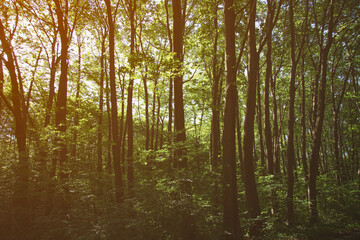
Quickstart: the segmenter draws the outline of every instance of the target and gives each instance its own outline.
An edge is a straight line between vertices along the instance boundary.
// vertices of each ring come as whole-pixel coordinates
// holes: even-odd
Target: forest
[[[1,0],[0,8],[0,240],[125,240],[146,239],[163,240],[314,239],[337,239],[360,230],[360,4],[357,0],[54,0]]]

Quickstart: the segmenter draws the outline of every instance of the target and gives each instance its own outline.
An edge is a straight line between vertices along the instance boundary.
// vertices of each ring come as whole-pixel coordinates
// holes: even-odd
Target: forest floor
[[[309,240],[360,240],[360,229],[358,229],[344,233],[332,234],[327,235],[327,234],[310,237]]]
[[[360,230],[356,230],[358,231],[349,232],[351,233],[342,234],[331,239],[334,240],[360,240]]]

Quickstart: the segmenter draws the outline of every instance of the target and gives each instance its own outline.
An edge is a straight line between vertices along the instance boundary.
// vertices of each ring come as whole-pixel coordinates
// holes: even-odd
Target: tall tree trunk
[[[248,67],[248,82],[247,93],[246,110],[244,126],[243,149],[244,159],[244,172],[246,205],[251,218],[256,218],[260,213],[260,208],[256,185],[254,170],[254,157],[253,153],[254,145],[254,123],[256,99],[256,84],[259,64],[258,55],[256,48],[256,33],[255,26],[256,8],[257,0],[250,0],[250,9],[248,21],[249,28],[248,39],[249,50]],[[254,234],[257,229],[252,228],[252,234]]]
[[[77,72],[78,70],[77,82],[75,100],[75,107],[74,126],[75,126],[73,136],[73,141],[71,145],[71,155],[73,159],[76,159],[77,151],[77,144],[78,132],[79,120],[79,102],[81,86],[81,49],[82,45],[81,40],[81,35],[78,35],[78,67]]]
[[[295,34],[294,13],[293,8],[294,10],[293,0],[289,0],[289,15],[290,23],[289,21],[290,35],[290,41],[291,63],[291,73],[290,78],[289,97],[288,126],[287,159],[287,193],[286,198],[287,220],[289,225],[291,225],[293,221],[293,216],[294,212],[293,207],[293,200],[294,170],[295,161],[294,140],[294,136],[295,114],[294,109],[295,95],[296,91],[295,90],[296,66],[295,45]]]
[[[169,79],[169,87],[168,108],[168,118],[167,135],[169,155],[169,160],[170,164],[176,165],[176,162],[173,157],[173,149],[172,144],[174,136],[173,127],[173,123],[172,125],[173,119],[173,84],[174,80],[172,76]],[[173,44],[171,32],[170,28],[169,17],[168,0],[165,0],[166,17],[167,31],[170,48],[170,52],[173,52]]]
[[[29,167],[29,160],[26,142],[26,132],[27,124],[26,115],[27,111],[24,107],[22,92],[19,89],[20,82],[18,82],[18,77],[16,73],[15,60],[11,49],[12,49],[11,43],[6,38],[5,29],[0,18],[0,40],[2,44],[2,48],[7,57],[7,61],[5,61],[5,65],[9,72],[11,84],[11,91],[12,107],[6,99],[1,90],[1,100],[6,101],[9,108],[13,115],[15,122],[15,134],[18,152],[19,161],[16,165],[15,174],[15,183],[13,203],[13,208],[15,216],[16,231],[20,234],[26,234],[26,229],[28,218],[28,208],[27,204],[28,200]]]
[[[55,81],[57,67],[60,60],[60,58],[54,53],[56,53],[57,35],[58,32],[55,29],[54,33],[54,37],[51,45],[51,50],[52,56],[50,66],[50,70],[49,89],[49,94],[47,104],[46,106],[45,117],[44,127],[46,127],[50,124],[50,120],[55,93],[55,89],[54,85]]]
[[[260,156],[261,173],[263,174],[266,172],[262,171],[265,169],[265,155],[263,141],[262,119],[261,101],[260,88],[261,86],[259,74],[258,72],[257,83],[257,123],[259,138]]]
[[[236,82],[236,72],[235,65],[236,67],[235,46],[235,23],[234,0],[224,0],[225,6],[224,10],[225,20],[225,45],[226,59],[225,57],[226,65],[226,86],[225,101],[224,122],[223,145],[223,187],[224,235],[225,239],[238,239],[242,238],[240,227],[238,210],[237,195],[236,159],[236,142],[235,138],[236,116],[237,95]]]
[[[157,107],[156,128],[155,145],[154,150],[156,151],[158,150],[159,136],[159,132],[160,116],[160,95],[158,95],[157,98]]]
[[[108,130],[107,149],[107,161],[106,166],[107,172],[109,175],[112,174],[112,169],[111,165],[112,159],[112,122],[111,113],[110,100],[110,96],[109,81],[107,71],[107,58],[105,53],[104,66],[105,80],[106,84],[105,89],[106,87],[105,96],[105,101],[107,113],[107,122]]]
[[[273,146],[271,130],[269,103],[269,87],[271,82],[272,74],[272,58],[271,60],[272,52],[272,29],[269,23],[267,27],[267,32],[268,40],[267,38],[266,67],[266,71],[264,91],[264,117],[265,145],[266,143],[267,170],[268,174],[274,174],[274,169],[273,150]],[[268,0],[268,13],[269,15],[273,14],[272,4]],[[270,15],[267,19],[271,19]]]
[[[273,156],[274,160],[274,174],[276,175],[280,175],[281,172],[280,167],[280,146],[279,142],[280,138],[280,131],[278,125],[278,112],[277,108],[276,89],[276,78],[275,76],[271,83],[272,84],[271,89],[272,87],[273,103],[273,130],[274,150]]]
[[[68,32],[69,32],[68,25],[68,20],[67,16],[68,8],[68,2],[65,3],[65,6],[62,6],[62,2],[58,0],[54,0],[56,8],[55,9],[57,17],[60,37],[61,43],[61,60],[60,75],[56,105],[55,118],[55,123],[56,127],[59,132],[59,136],[56,141],[58,146],[57,152],[59,161],[59,174],[61,182],[61,187],[64,194],[61,198],[61,208],[66,212],[69,204],[68,187],[67,180],[69,176],[68,161],[66,138],[66,120],[67,110],[66,112],[67,103],[68,63],[68,49],[69,45]]]
[[[326,90],[327,74],[327,64],[328,54],[331,47],[333,41],[334,19],[334,0],[330,0],[330,5],[329,18],[327,33],[327,41],[325,47],[321,47],[320,53],[321,65],[321,73],[319,96],[318,113],[316,117],[311,158],[310,159],[309,184],[309,198],[310,218],[310,222],[315,222],[318,220],[317,203],[316,182],[317,172],[318,170],[319,154],[321,143],[322,126],[324,117],[325,107]]]
[[[211,110],[212,110],[211,133],[211,165],[213,171],[218,172],[219,165],[220,161],[220,143],[221,145],[220,138],[220,100],[219,86],[220,80],[220,72],[218,69],[217,55],[218,41],[218,16],[217,18],[218,10],[218,4],[216,4],[214,14],[215,14],[214,21],[214,41],[213,45],[212,68],[212,79],[213,77],[212,86],[212,105]],[[218,187],[219,184],[216,178],[214,184],[213,196],[213,200],[216,205],[219,201],[218,192],[219,192]]]
[[[157,83],[158,79],[156,78],[154,81],[153,101],[152,108],[152,121],[151,134],[151,138],[150,145],[152,150],[154,149],[155,135],[155,129],[156,121],[155,123],[156,109],[156,105],[157,87]]]
[[[146,65],[145,68],[145,76],[143,76],[144,91],[145,105],[145,130],[146,134],[145,143],[145,150],[149,151],[150,137],[150,132],[149,115],[149,99],[148,95],[147,78],[147,72],[148,70]]]
[[[321,69],[321,64],[318,64],[320,65],[314,67],[318,68],[316,74],[312,84],[313,84],[313,101],[312,105],[311,126],[311,132],[313,135],[313,132],[315,128],[315,124],[318,112],[318,105],[319,85],[319,81]],[[319,58],[319,62],[321,62],[322,61],[321,54],[320,54]]]
[[[122,78],[120,71],[119,70],[118,78],[119,76],[121,95],[120,100],[121,104],[121,108],[119,128],[119,134],[118,138],[119,138],[120,153],[121,169],[123,174],[125,174],[125,163],[126,137],[126,132],[127,126],[125,112],[125,79],[124,75]]]
[[[187,164],[187,160],[185,146],[186,137],[185,128],[184,110],[183,93],[183,77],[181,71],[183,60],[183,43],[185,23],[186,1],[183,5],[181,0],[172,0],[173,16],[173,50],[175,54],[176,65],[177,65],[174,71],[174,112],[175,134],[175,141],[178,145],[175,151],[175,160],[179,168],[185,168]]]
[[[343,84],[338,98],[338,101],[336,101],[336,96],[334,82],[335,74],[337,66],[337,63],[334,63],[331,72],[332,72],[331,77],[331,87],[332,101],[333,123],[333,130],[334,128],[333,137],[334,154],[335,160],[335,169],[337,182],[342,180],[342,175],[340,155],[340,151],[339,147],[340,143],[339,138],[339,129],[341,129],[339,122],[339,117],[340,109],[344,95],[346,91],[347,84],[350,72],[353,67],[353,64],[351,63],[348,71],[344,79],[342,79]]]
[[[135,64],[135,41],[136,33],[135,22],[136,0],[130,0],[128,8],[130,14],[131,36],[130,53],[131,57],[130,64],[130,80],[128,89],[127,108],[127,115],[126,119],[127,125],[128,147],[127,152],[127,172],[128,188],[131,195],[133,194],[134,184],[134,178],[133,155],[133,121],[132,108],[134,80]]]
[[[109,27],[109,55],[110,81],[111,101],[112,137],[113,143],[112,145],[113,161],[115,176],[115,195],[117,203],[122,203],[124,195],[123,190],[123,186],[121,169],[120,156],[120,145],[118,133],[118,120],[117,99],[115,77],[115,31],[110,0],[105,0],[107,10],[107,14]]]
[[[104,80],[105,68],[104,64],[105,58],[105,42],[107,34],[106,29],[102,33],[101,46],[100,67],[100,78],[99,85],[100,89],[99,102],[99,114],[98,118],[97,135],[97,164],[98,180],[97,184],[98,192],[101,196],[103,192],[102,182],[103,174],[102,176],[103,168],[103,119],[104,97]]]
[[[3,65],[2,54],[0,57],[0,122],[2,118],[3,102],[2,98],[1,96],[3,95],[4,79],[3,69]]]
[[[170,77],[169,80],[169,89],[168,108],[168,113],[169,117],[168,122],[168,142],[169,146],[172,144],[173,136],[172,124],[173,118],[173,77]],[[173,52],[173,44],[170,27],[169,18],[168,1],[170,0],[165,0],[166,17],[167,29],[168,38],[170,47],[170,52]],[[169,158],[172,158],[172,154],[171,152],[170,155],[171,157]],[[174,159],[170,159],[170,162],[174,161],[172,160]],[[170,149],[170,152],[173,150],[171,149]]]
[[[237,116],[236,123],[236,130],[238,149],[238,155],[240,167],[241,177],[244,183],[244,169],[243,152],[242,145],[241,126],[241,116],[239,106],[240,108],[239,95],[237,95],[237,107],[236,112]]]
[[[305,61],[304,56],[305,58],[305,54],[303,54],[302,58],[301,73],[302,71],[301,78],[302,94],[301,113],[302,111],[301,120],[302,135],[301,139],[302,143],[301,152],[302,163],[304,178],[306,184],[308,181],[308,167],[306,155],[306,107],[305,102],[306,104],[305,84],[305,80],[304,73],[305,75],[304,69]]]
[[[51,114],[53,110],[53,104],[55,96],[55,84],[56,72],[59,62],[61,58],[56,55],[56,50],[57,38],[58,30],[54,30],[54,35],[51,48],[52,57],[51,58],[50,68],[49,91],[48,99],[46,105],[45,116],[44,127],[46,128],[50,123],[51,118]],[[46,214],[47,216],[52,210],[53,206],[53,202],[54,188],[56,171],[57,163],[57,156],[51,155],[51,163],[49,175],[50,179],[49,180],[47,201]],[[47,159],[48,155],[47,149],[45,144],[40,155],[44,162],[43,164],[45,165],[45,159]]]

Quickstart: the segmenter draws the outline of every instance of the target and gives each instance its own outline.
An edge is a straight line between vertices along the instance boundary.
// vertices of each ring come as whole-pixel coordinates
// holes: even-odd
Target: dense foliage
[[[21,0],[1,0],[0,8],[0,239],[286,239],[325,239],[360,228],[360,6],[357,0],[251,0],[247,1],[191,0]]]

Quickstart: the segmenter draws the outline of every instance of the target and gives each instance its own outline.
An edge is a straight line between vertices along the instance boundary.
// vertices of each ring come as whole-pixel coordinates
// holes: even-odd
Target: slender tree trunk
[[[98,194],[102,195],[103,191],[103,181],[102,183],[103,175],[102,176],[103,168],[103,121],[104,93],[104,80],[105,68],[104,64],[105,58],[105,42],[107,33],[106,32],[106,28],[103,34],[102,32],[102,34],[100,64],[100,78],[99,85],[100,89],[99,102],[99,114],[98,118],[97,135],[97,170],[98,174],[97,178],[98,182],[97,181]]]
[[[46,127],[50,124],[50,120],[55,93],[55,89],[54,85],[55,81],[56,73],[57,66],[60,59],[55,54],[56,50],[55,50],[57,42],[57,31],[55,31],[54,34],[51,51],[52,55],[50,67],[50,71],[49,88],[49,93],[45,114],[45,120],[44,127]]]
[[[267,38],[266,67],[266,71],[264,91],[264,113],[265,117],[264,124],[265,137],[267,164],[267,170],[268,174],[274,174],[274,169],[273,150],[273,146],[271,130],[269,103],[269,87],[271,82],[272,74],[272,58],[271,60],[272,52],[272,29],[269,23],[267,30],[268,40]],[[271,0],[268,4],[268,14],[273,14],[273,11],[271,7]]]
[[[302,94],[301,113],[302,111],[301,120],[302,136],[301,140],[302,142],[301,154],[303,170],[304,178],[306,184],[308,181],[308,167],[306,155],[306,107],[305,102],[306,104],[305,84],[304,69],[305,61],[304,56],[305,58],[305,54],[304,53],[302,58],[301,73],[302,71],[301,78]]]
[[[160,139],[159,140],[160,149],[163,149],[163,145],[164,139],[163,141],[164,133],[164,117],[160,117],[161,123]]]
[[[294,212],[293,207],[293,200],[294,170],[295,161],[294,140],[295,110],[294,112],[295,95],[296,93],[295,88],[296,68],[295,43],[295,30],[293,4],[293,0],[289,0],[289,17],[290,21],[289,25],[290,31],[290,38],[291,66],[290,85],[289,89],[288,126],[287,159],[287,193],[286,198],[287,220],[289,225],[292,225]]]
[[[241,116],[239,107],[240,107],[239,99],[239,95],[237,95],[237,107],[236,111],[237,116],[236,123],[237,144],[238,144],[238,155],[240,167],[241,177],[244,183],[244,169],[243,152],[242,145],[241,126]]]
[[[2,54],[0,57],[0,95],[4,95],[3,94],[4,80],[3,68],[3,65]],[[2,97],[0,96],[0,122],[2,118],[3,102]]]
[[[155,145],[155,146],[154,150],[156,151],[158,150],[159,136],[159,132],[160,116],[160,97],[158,94],[157,99],[157,107],[156,128]]]
[[[172,0],[173,16],[173,50],[175,54],[175,59],[177,62],[177,66],[174,71],[174,111],[175,133],[175,141],[178,145],[175,151],[175,160],[179,168],[185,168],[187,165],[187,160],[185,146],[186,137],[185,128],[184,110],[183,93],[183,77],[181,71],[183,60],[183,43],[185,23],[185,18],[186,4],[183,5],[181,0]]]
[[[57,67],[60,60],[60,58],[55,55],[56,49],[55,51],[57,40],[57,31],[55,31],[51,51],[52,55],[50,67],[49,91],[48,99],[46,105],[45,116],[44,127],[46,128],[50,123],[51,117],[51,113],[53,109],[53,104],[55,96],[55,80]],[[52,211],[53,205],[53,197],[54,193],[55,179],[57,163],[57,156],[51,155],[50,160],[51,158],[51,163],[49,175],[50,179],[49,180],[47,201],[46,214],[47,216]],[[48,156],[47,148],[46,150],[45,145],[41,153],[41,158],[42,156],[45,166],[45,160]]]
[[[118,78],[119,76],[121,95],[120,100],[121,104],[121,108],[119,128],[119,134],[118,138],[119,138],[120,153],[121,169],[123,174],[125,174],[126,173],[125,168],[125,162],[126,136],[126,132],[127,126],[126,126],[125,105],[125,78],[124,76],[122,77],[120,72],[119,71]]]
[[[244,158],[244,177],[246,204],[250,218],[255,218],[260,215],[260,208],[255,179],[254,168],[254,155],[253,151],[254,147],[254,123],[256,99],[256,84],[259,64],[258,55],[256,48],[256,32],[255,28],[256,8],[257,0],[250,0],[250,9],[248,23],[249,27],[248,40],[249,49],[248,68],[248,82],[247,93],[246,110],[244,126],[243,148]],[[258,231],[258,226],[253,225],[250,230],[252,235],[256,235]]]
[[[273,76],[272,69],[273,65],[272,64],[272,32],[273,28],[272,23],[275,13],[273,7],[275,5],[272,0],[268,0],[267,3],[268,7],[267,26],[267,36],[268,36],[266,44],[267,47],[266,52],[266,68],[264,90],[264,127],[265,139],[266,155],[266,159],[267,173],[270,175],[274,175],[275,171],[274,170],[274,151],[273,138],[271,130],[272,128],[270,120],[270,85],[272,81],[272,74]],[[272,189],[271,192],[271,200],[270,198],[272,209],[272,213],[275,214],[279,211],[278,210],[277,189]],[[278,181],[278,179],[276,176],[275,180]]]
[[[128,146],[127,153],[127,171],[128,188],[131,195],[133,194],[134,184],[134,176],[133,157],[133,153],[134,149],[133,144],[134,140],[133,139],[133,121],[132,108],[134,80],[135,66],[135,62],[134,58],[135,54],[135,41],[136,33],[135,22],[136,0],[130,0],[128,8],[130,14],[131,36],[131,42],[130,49],[131,61],[130,65],[131,69],[130,74],[130,80],[128,89],[127,108],[127,115],[126,119],[127,125]]]
[[[61,182],[61,188],[64,194],[61,197],[61,208],[66,212],[68,209],[69,200],[68,187],[67,180],[69,176],[67,148],[66,137],[66,132],[67,128],[66,123],[67,107],[67,103],[68,63],[68,49],[69,45],[68,32],[68,20],[66,15],[65,15],[68,11],[68,2],[65,3],[65,6],[62,6],[62,3],[58,0],[54,0],[56,7],[56,12],[61,43],[61,60],[60,75],[56,105],[55,118],[55,123],[56,127],[59,132],[59,136],[57,137],[56,142],[58,146],[58,150],[56,151],[56,155],[58,155],[59,163],[59,174]]]
[[[309,198],[310,218],[310,222],[315,222],[318,220],[317,203],[316,182],[317,172],[318,170],[319,154],[321,143],[322,126],[323,122],[325,109],[326,105],[325,103],[326,93],[327,71],[327,64],[328,54],[333,41],[333,35],[332,37],[334,26],[333,16],[334,14],[334,1],[330,0],[330,9],[329,14],[330,18],[328,23],[327,36],[327,42],[325,47],[320,49],[321,61],[321,73],[319,96],[318,113],[316,117],[315,128],[313,140],[312,152],[310,160],[309,183]]]
[[[127,126],[128,126],[126,118],[124,114],[125,108],[124,103],[125,101],[124,96],[123,94],[122,96],[121,115],[121,120],[120,131],[119,138],[121,149],[121,157],[120,157],[122,165],[122,173],[124,174],[126,173],[125,164],[126,146],[125,141],[126,143]],[[123,86],[122,93],[124,94],[125,88],[124,84]]]
[[[150,145],[152,150],[154,149],[155,135],[155,129],[156,121],[155,123],[156,109],[156,105],[157,87],[157,79],[155,79],[154,82],[153,100],[152,109],[152,123],[151,134],[151,138]]]
[[[311,119],[312,133],[312,135],[315,128],[315,122],[317,117],[318,111],[318,104],[319,86],[319,82],[321,67],[321,65],[319,64],[316,75],[313,82],[313,102]],[[319,57],[319,62],[321,62],[321,54]]]
[[[13,56],[11,43],[5,38],[5,29],[0,18],[0,40],[2,44],[2,49],[7,57],[7,61],[5,61],[5,65],[9,72],[11,84],[11,90],[12,108],[9,103],[7,104],[11,109],[15,122],[15,134],[19,160],[16,165],[15,174],[15,182],[13,204],[14,217],[17,234],[26,234],[28,218],[28,194],[29,172],[29,158],[26,143],[26,130],[27,126],[26,115],[27,110],[22,108],[25,106],[22,102],[23,97],[21,91],[19,89],[20,82],[18,82],[18,77],[16,73],[15,60]],[[1,90],[1,97],[4,102],[5,101],[5,97]],[[3,84],[3,79],[0,80]]]
[[[145,150],[149,151],[150,137],[150,132],[149,115],[149,102],[148,95],[147,78],[147,74],[144,76],[143,77],[144,90],[145,106],[145,129],[146,133],[145,144]],[[146,74],[148,70],[147,67],[147,66],[145,66],[145,68]]]
[[[169,80],[169,89],[168,108],[168,145],[171,146],[173,138],[173,131],[172,127],[173,115],[173,77],[170,77]],[[170,47],[170,52],[173,52],[173,44],[171,32],[170,27],[169,18],[168,1],[170,0],[165,0],[166,17],[167,29],[168,38]],[[172,155],[172,149],[170,146],[170,162],[173,162]]]
[[[225,239],[238,239],[242,238],[240,227],[238,210],[237,195],[236,161],[236,142],[235,138],[236,116],[237,95],[236,82],[236,72],[235,65],[236,67],[235,46],[235,23],[234,0],[224,0],[225,6],[224,10],[225,18],[225,45],[226,59],[225,57],[226,65],[226,86],[225,101],[224,122],[223,145],[223,187],[224,235]]]
[[[349,75],[350,73],[350,69],[352,69],[352,64],[350,64],[349,70],[343,80],[343,85],[341,89],[340,95],[338,98],[338,102],[336,102],[336,97],[334,83],[334,77],[335,79],[334,73],[337,69],[332,68],[331,83],[332,104],[333,120],[333,130],[334,128],[333,137],[334,154],[335,160],[335,169],[337,181],[341,182],[342,178],[342,174],[341,165],[340,151],[339,146],[341,145],[339,139],[339,129],[341,129],[339,122],[339,119],[340,107],[342,103],[342,100],[346,91],[347,84]]]
[[[218,43],[218,16],[217,18],[218,10],[218,6],[217,3],[215,7],[214,28],[214,42],[213,46],[212,69],[212,79],[213,77],[212,86],[212,107],[211,136],[211,165],[213,171],[218,172],[219,165],[220,161],[220,119],[220,104],[219,89],[220,75],[218,71],[217,53]],[[219,184],[216,178],[214,184],[213,196],[213,200],[215,204],[219,204],[219,198],[218,193],[219,191],[218,186]]]
[[[120,145],[118,133],[118,118],[116,86],[115,79],[115,33],[114,22],[112,14],[111,5],[110,0],[105,0],[107,11],[108,22],[109,28],[109,47],[110,81],[111,101],[112,137],[112,142],[113,142],[112,146],[113,160],[115,176],[115,195],[117,203],[122,203],[124,195],[123,190],[123,186],[121,169],[120,156]]]
[[[281,171],[280,170],[280,146],[279,142],[280,136],[280,131],[278,125],[278,112],[277,108],[276,89],[276,78],[275,76],[272,82],[272,86],[273,104],[273,130],[274,148],[274,152],[273,156],[274,160],[274,174],[276,175],[280,175]]]
[[[110,101],[110,97],[109,81],[107,71],[107,58],[105,54],[104,64],[105,72],[105,80],[106,84],[105,89],[106,87],[105,96],[105,101],[107,113],[107,122],[108,130],[107,149],[107,161],[106,166],[107,172],[109,175],[112,174],[112,169],[111,165],[112,159],[112,121],[111,114]]]
[[[179,0],[172,0],[173,18],[173,51],[175,54],[174,58],[176,66],[173,72],[174,76],[174,120],[175,140],[176,146],[174,154],[174,165],[181,170],[187,167],[187,163],[186,148],[185,144],[186,140],[185,123],[184,109],[183,90],[183,78],[182,71],[183,58],[183,50],[184,36],[187,1]],[[181,234],[183,239],[195,239],[195,219],[190,213],[188,209],[184,209],[181,215],[181,221],[182,229]],[[184,179],[180,179],[181,188],[183,188],[182,192],[191,197],[192,195],[190,182]],[[189,203],[191,202],[191,198],[183,198],[184,201]]]
[[[71,145],[71,155],[73,159],[76,159],[77,151],[77,145],[78,131],[77,127],[79,126],[79,103],[81,84],[81,49],[82,45],[80,37],[82,36],[78,36],[78,71],[77,82],[75,100],[75,107],[74,126],[75,126],[73,136],[73,141]]]
[[[260,156],[261,172],[262,174],[266,173],[263,171],[265,168],[265,155],[263,142],[263,138],[262,119],[262,110],[261,105],[262,105],[261,101],[260,88],[261,86],[259,74],[258,72],[257,85],[257,123],[259,138]]]

